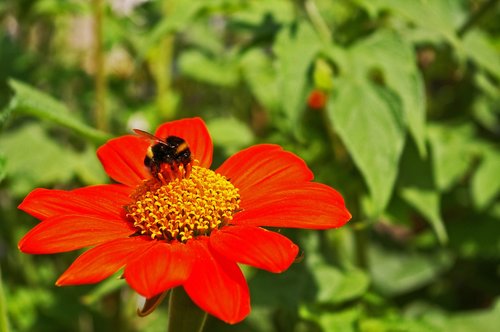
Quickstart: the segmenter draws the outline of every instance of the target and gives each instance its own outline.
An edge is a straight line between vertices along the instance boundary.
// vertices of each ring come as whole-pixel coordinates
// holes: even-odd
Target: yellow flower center
[[[197,166],[193,166],[190,176],[186,178],[177,178],[167,183],[152,179],[145,181],[132,196],[135,202],[125,207],[127,217],[138,230],[138,234],[148,235],[153,239],[169,241],[177,240],[183,242],[200,235],[208,235],[213,230],[229,223],[239,208],[240,197],[237,188],[223,176],[209,169]]]

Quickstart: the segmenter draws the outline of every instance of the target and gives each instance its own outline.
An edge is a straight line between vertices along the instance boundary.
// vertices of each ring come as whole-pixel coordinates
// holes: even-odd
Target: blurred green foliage
[[[108,181],[95,156],[95,149],[108,138],[138,127],[151,131],[160,123],[177,118],[201,115],[207,122],[215,144],[215,165],[240,149],[259,142],[275,142],[303,157],[316,174],[316,180],[336,187],[344,196],[354,219],[342,229],[323,232],[287,231],[304,251],[304,260],[280,275],[246,269],[254,305],[251,315],[240,325],[228,326],[210,318],[206,331],[496,331],[500,325],[500,218],[500,2],[495,0],[357,0],[253,1],[233,0],[109,1],[5,0],[0,3],[0,195],[1,222],[0,257],[2,280],[0,291],[0,328],[15,331],[158,331],[166,329],[166,305],[144,319],[135,316],[135,296],[122,282],[112,278],[96,286],[55,288],[53,283],[75,257],[74,253],[52,256],[29,256],[18,253],[17,242],[36,222],[15,208],[34,187],[71,188]],[[308,107],[308,95],[316,89],[327,93],[328,101],[321,110]],[[105,125],[96,126],[98,116],[105,118]],[[93,28],[100,19],[103,32]]]

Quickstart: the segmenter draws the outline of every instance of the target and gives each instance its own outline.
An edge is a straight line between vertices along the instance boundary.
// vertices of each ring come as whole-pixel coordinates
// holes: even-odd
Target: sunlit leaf
[[[275,20],[276,22],[288,24],[295,20],[294,9],[293,4],[288,1],[278,0],[273,1],[253,1],[245,2],[240,11],[235,12],[232,18],[239,22],[244,22],[248,24],[260,24],[267,20]]]
[[[496,332],[500,323],[500,299],[497,298],[496,302],[491,309],[480,310],[476,310],[468,312],[459,313],[452,316],[445,328],[447,331],[462,332],[478,331],[485,332]]]
[[[318,37],[314,29],[308,24],[303,22],[299,24],[284,27],[280,32],[276,38],[273,49],[277,59],[277,76],[280,98],[287,122],[287,128],[295,128],[298,124],[299,119],[306,104],[306,90],[307,74],[321,45]]]
[[[68,181],[74,174],[75,165],[76,160],[74,152],[50,139],[39,125],[33,124],[25,126],[19,130],[11,133],[4,134],[0,143],[0,150],[7,157],[6,168],[7,175],[11,183],[10,187],[13,193],[17,195],[22,196],[34,188],[39,186],[41,187],[56,183],[63,183]]]
[[[144,43],[141,47],[142,55],[148,52],[152,47],[157,46],[161,39],[168,35],[181,30],[191,23],[196,16],[203,8],[205,4],[204,1],[197,0],[185,1],[171,0],[173,1],[169,1],[169,5],[168,9],[172,11],[171,15],[166,16],[161,20],[159,22],[146,37]]]
[[[221,59],[217,57],[210,57],[198,51],[186,51],[181,56],[179,60],[179,65],[183,73],[197,80],[215,85],[226,86],[233,86],[238,82],[239,76],[236,64],[230,59]]]
[[[442,330],[435,327],[433,325],[418,319],[414,319],[392,315],[392,317],[368,319],[360,321],[360,331],[372,331],[376,332],[381,331],[394,331],[417,332],[442,332]]]
[[[109,180],[108,176],[105,172],[103,167],[97,157],[94,146],[88,146],[85,150],[78,154],[74,155],[75,161],[75,168],[74,170],[76,175],[80,179],[82,183],[89,185],[101,184],[105,183]]]
[[[425,29],[431,34],[437,35],[454,45],[460,44],[456,32],[459,21],[456,17],[460,11],[460,3],[456,1],[436,1],[418,0],[410,1],[388,0],[357,0],[362,3],[370,1],[370,5],[366,7],[372,12],[376,9],[380,11],[385,10],[389,11],[405,19],[410,21],[416,25],[421,29]]]
[[[9,82],[10,87],[14,90],[15,94],[9,106],[13,112],[17,112],[37,117],[43,120],[46,120],[73,130],[77,133],[92,140],[97,143],[104,143],[109,137],[109,135],[93,128],[87,125],[79,119],[76,115],[72,113],[61,103],[50,96],[26,84],[16,80],[12,79]]]
[[[357,67],[356,71],[364,70],[366,76],[372,75],[374,79],[381,79],[401,100],[405,121],[413,138],[417,145],[420,155],[426,156],[425,139],[425,120],[426,100],[422,76],[416,64],[416,57],[413,49],[413,45],[404,40],[399,34],[386,30],[381,30],[367,38],[362,40],[350,49],[351,61]],[[351,69],[345,69],[349,72]],[[382,76],[377,78],[378,75]]]
[[[234,118],[220,118],[211,120],[206,123],[208,127],[215,145],[218,146],[224,147],[226,151],[229,155],[233,154],[242,149],[250,146],[254,139],[254,135],[248,126]]]
[[[322,312],[320,313],[311,311],[306,308],[302,308],[300,314],[301,318],[313,321],[317,323],[322,329],[322,331],[336,331],[355,332],[360,330],[357,327],[357,322],[362,315],[362,311],[361,307],[357,306],[352,306],[345,309],[332,311],[330,312]]]
[[[485,34],[478,30],[474,30],[467,33],[463,39],[464,49],[468,57],[478,65],[488,71],[499,80],[500,78],[500,58],[498,49],[495,48],[495,46]]]
[[[82,302],[88,305],[97,304],[103,297],[108,296],[116,291],[125,285],[123,280],[119,280],[123,273],[123,271],[119,271],[112,276],[104,280],[96,286],[88,293],[82,298]]]
[[[369,278],[362,270],[354,269],[343,271],[330,265],[322,263],[311,267],[318,290],[317,300],[326,303],[341,303],[359,297],[365,293],[369,285]]]
[[[431,149],[433,170],[436,184],[439,190],[446,191],[463,176],[470,166],[473,156],[470,144],[473,134],[471,125],[466,124],[462,126],[432,126],[429,130],[429,138]]]
[[[500,193],[500,153],[497,149],[491,148],[486,150],[480,163],[472,178],[471,187],[471,192],[474,204],[479,209],[483,209],[492,202],[495,197]]]
[[[279,91],[276,79],[277,74],[272,62],[268,56],[266,56],[264,52],[259,50],[252,50],[245,54],[241,61],[243,73],[243,75],[249,85],[252,92],[261,104],[271,112],[275,114],[280,105]]]
[[[338,79],[337,83],[338,87],[327,106],[327,110],[331,124],[342,140],[357,166],[362,173],[378,212],[383,211],[391,196],[398,171],[398,164],[403,148],[405,136],[401,106],[397,98],[387,90],[367,82],[357,82],[346,79]]]

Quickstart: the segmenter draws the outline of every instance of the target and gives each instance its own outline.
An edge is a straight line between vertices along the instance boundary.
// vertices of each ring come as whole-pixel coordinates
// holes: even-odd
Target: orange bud
[[[309,94],[308,101],[308,106],[313,109],[321,109],[325,106],[327,99],[327,94],[324,92],[320,90],[315,89]]]

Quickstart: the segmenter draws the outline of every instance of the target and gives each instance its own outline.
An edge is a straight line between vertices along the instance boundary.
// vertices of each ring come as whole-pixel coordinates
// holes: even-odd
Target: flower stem
[[[331,42],[332,34],[328,26],[321,15],[320,11],[317,6],[314,0],[307,0],[304,5],[307,14],[318,33],[322,38],[324,42],[329,43]]]
[[[93,57],[95,68],[95,95],[96,93],[95,101],[94,116],[97,129],[105,131],[108,129],[108,123],[105,105],[106,95],[106,79],[104,65],[103,36],[104,0],[93,0],[94,31],[93,29],[94,38]]]
[[[171,290],[169,299],[168,332],[202,332],[207,318],[207,313],[203,311],[193,303],[182,287],[177,287]]]
[[[6,332],[10,331],[9,326],[7,314],[6,303],[3,290],[3,283],[1,275],[1,269],[0,271],[0,331],[4,331]]]
[[[158,45],[152,48],[148,55],[148,59],[151,72],[156,85],[156,105],[160,115],[159,118],[173,119],[175,116],[175,109],[173,103],[171,86],[172,82],[172,66],[174,50],[175,36],[174,32],[170,32],[159,41]],[[162,12],[165,17],[173,17],[174,6],[175,4],[171,1],[164,1],[162,7]]]

